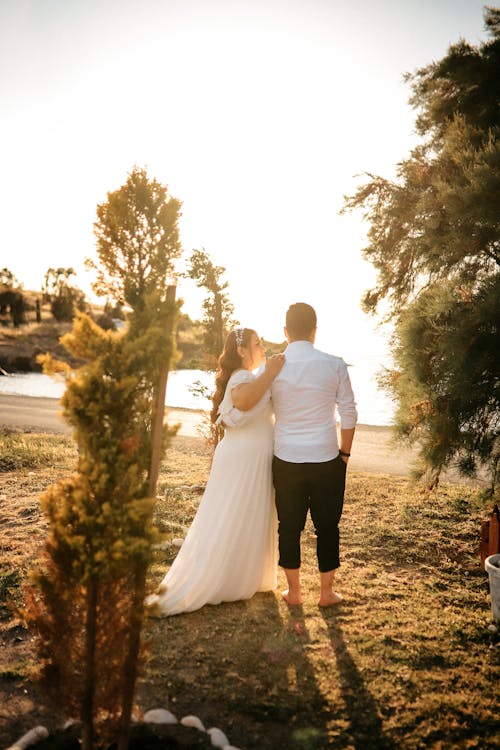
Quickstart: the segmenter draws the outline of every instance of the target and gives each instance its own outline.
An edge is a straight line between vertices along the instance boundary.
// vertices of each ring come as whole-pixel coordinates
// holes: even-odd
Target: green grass
[[[492,505],[479,491],[458,485],[443,485],[429,494],[400,477],[350,473],[341,530],[341,565],[336,586],[346,599],[336,610],[318,609],[314,531],[308,522],[303,537],[304,606],[289,609],[277,592],[256,595],[249,601],[205,607],[200,611],[161,620],[149,618],[144,631],[149,655],[138,685],[137,702],[140,711],[163,706],[179,717],[195,713],[206,725],[222,727],[234,745],[249,750],[403,750],[472,748],[491,750],[500,747],[498,688],[500,681],[500,638],[489,630],[491,614],[487,576],[480,566],[478,552],[480,522]],[[31,683],[33,651],[26,634],[22,635],[25,651],[19,656],[13,637],[19,634],[5,601],[17,596],[46,530],[35,498],[56,475],[71,470],[74,455],[69,448],[65,455],[66,466],[50,472],[44,467],[0,474],[0,495],[8,499],[8,539],[4,542],[0,600],[5,606],[0,615],[5,647],[0,669],[0,702],[9,707],[12,695],[26,690],[33,704],[39,700]],[[197,509],[210,460],[204,442],[178,437],[172,444],[161,471],[155,520],[166,545],[156,551],[148,586],[152,591],[177,553],[171,538],[184,535]],[[40,451],[52,452],[55,444],[50,436],[40,439]],[[35,723],[28,710],[25,717],[27,730]]]
[[[74,448],[70,439],[59,435],[43,435],[4,430],[0,432],[0,472],[10,472],[24,470],[38,469],[48,465],[63,466],[67,465],[68,457],[74,454]]]
[[[148,628],[151,657],[141,696],[146,703],[153,694],[176,713],[197,712],[204,720],[231,727],[230,737],[236,745],[250,749],[397,748],[479,748],[483,750],[500,747],[496,685],[500,677],[499,638],[487,630],[491,620],[487,575],[480,568],[478,553],[479,525],[490,504],[479,491],[455,485],[442,486],[429,495],[402,478],[359,474],[350,475],[341,534],[342,565],[338,575],[338,589],[345,595],[345,603],[337,609],[322,611],[317,608],[317,579],[314,532],[309,522],[305,530],[303,576],[305,599],[303,607],[289,609],[277,594],[261,594],[246,602],[227,604],[160,621],[152,620]],[[158,509],[176,529],[186,527],[198,499],[185,488],[181,493],[170,487],[159,501]],[[175,552],[159,552],[151,572],[155,585],[173,558]]]

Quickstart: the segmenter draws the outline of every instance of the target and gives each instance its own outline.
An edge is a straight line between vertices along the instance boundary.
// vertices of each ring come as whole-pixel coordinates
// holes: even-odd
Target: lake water
[[[359,422],[363,424],[387,426],[393,423],[394,406],[386,394],[376,386],[376,373],[382,366],[377,362],[368,360],[360,364],[350,367],[349,371],[357,402]],[[210,408],[210,402],[192,393],[189,388],[197,381],[213,389],[214,375],[200,370],[178,370],[170,373],[168,378],[166,404],[173,408],[201,409],[206,410]],[[0,376],[0,394],[11,395],[23,395],[35,397],[60,398],[64,390],[64,382],[40,373],[28,373]]]

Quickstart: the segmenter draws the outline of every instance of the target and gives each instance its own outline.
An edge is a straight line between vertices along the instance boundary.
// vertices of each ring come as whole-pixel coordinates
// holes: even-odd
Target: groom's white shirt
[[[285,364],[273,383],[271,391],[276,420],[274,446],[274,454],[280,459],[294,463],[325,462],[335,458],[339,451],[336,426],[336,409],[340,418],[341,428],[350,429],[355,427],[357,419],[356,405],[346,364],[341,358],[319,351],[308,341],[296,341],[289,344],[285,352]]]

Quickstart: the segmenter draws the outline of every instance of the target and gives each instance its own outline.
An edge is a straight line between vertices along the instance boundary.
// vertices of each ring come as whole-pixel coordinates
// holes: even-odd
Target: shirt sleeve
[[[357,422],[357,413],[356,404],[346,364],[342,360],[339,370],[339,382],[337,392],[337,409],[340,419],[341,429],[351,429],[355,427]]]

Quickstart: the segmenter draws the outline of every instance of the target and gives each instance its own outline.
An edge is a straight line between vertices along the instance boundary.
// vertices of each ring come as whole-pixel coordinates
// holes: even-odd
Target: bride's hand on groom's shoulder
[[[277,376],[281,370],[285,362],[285,356],[282,354],[274,354],[266,359],[265,368],[268,374],[272,376],[273,378]]]

